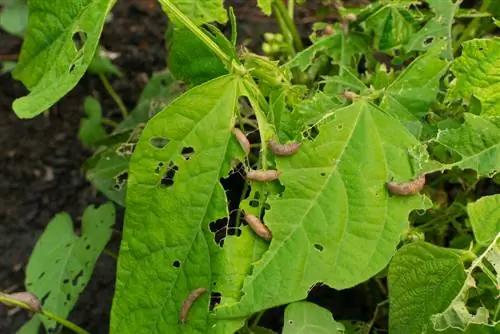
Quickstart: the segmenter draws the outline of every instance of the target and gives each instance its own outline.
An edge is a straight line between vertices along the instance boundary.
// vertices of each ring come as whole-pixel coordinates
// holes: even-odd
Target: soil
[[[119,110],[109,97],[96,77],[86,75],[72,91],[46,112],[31,120],[21,120],[16,117],[11,108],[13,100],[28,93],[21,83],[12,79],[9,73],[0,76],[0,292],[23,291],[24,270],[31,252],[37,240],[52,217],[62,211],[68,212],[79,227],[81,215],[87,205],[104,203],[106,199],[95,192],[85,178],[80,166],[92,152],[81,145],[77,137],[84,97],[92,95],[100,100],[107,117],[119,119]],[[111,79],[112,84],[129,109],[133,108],[150,74],[166,67],[166,52],[164,46],[166,19],[156,0],[119,0],[113,10],[112,21],[104,27],[101,43],[106,49],[120,55],[113,63],[123,70],[124,77]],[[97,263],[93,276],[70,316],[71,320],[94,334],[108,333],[109,316],[114,286],[116,262],[110,256],[102,255]],[[366,300],[356,299],[364,291],[351,290],[336,292],[325,287],[317,287],[311,292],[310,299],[334,311],[342,318],[368,320],[373,312],[373,306],[366,307]],[[261,37],[265,31],[278,31],[273,19],[261,15],[253,1],[232,0],[228,2],[234,5],[239,24],[238,29],[240,43],[246,44],[251,36],[249,47],[254,49],[262,42]],[[0,305],[0,333],[13,333],[29,319],[29,314],[23,310],[8,308]],[[0,55],[18,55],[22,41],[0,30]],[[278,330],[282,324],[283,307],[268,311],[261,321],[262,325]],[[314,21],[307,12],[301,11],[298,15],[302,33],[306,36],[310,24]],[[107,248],[117,253],[119,244],[119,233],[115,233]],[[336,311],[334,305],[352,305]],[[116,229],[121,229],[120,214]],[[366,286],[357,289],[371,288]]]

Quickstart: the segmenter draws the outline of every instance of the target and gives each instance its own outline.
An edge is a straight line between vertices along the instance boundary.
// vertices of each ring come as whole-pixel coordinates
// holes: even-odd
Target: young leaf
[[[72,89],[84,74],[93,58],[101,34],[105,19],[115,0],[67,0],[61,1],[56,5],[45,0],[32,0],[28,2],[29,10],[29,16],[28,25],[18,64],[13,73],[15,78],[21,81],[31,91],[28,95],[14,101],[13,109],[20,118],[32,118],[44,111],[55,103]]]
[[[499,78],[500,58],[500,38],[494,38],[492,39],[477,39],[463,43],[463,48],[462,55],[454,61],[451,70],[456,77],[455,87],[453,89],[453,93],[457,94],[467,100],[471,99],[472,96],[478,99],[481,103],[482,108],[481,115],[493,115],[500,116],[500,82]]]
[[[285,187],[282,196],[268,200],[270,207],[263,219],[274,235],[269,249],[258,262],[254,263],[252,273],[245,281],[241,301],[234,305],[222,305],[215,311],[218,318],[244,316],[272,307],[304,299],[309,289],[319,281],[336,289],[346,289],[366,280],[384,268],[394,253],[402,231],[408,226],[408,215],[411,210],[426,207],[421,196],[401,197],[389,196],[385,183],[393,177],[410,180],[414,177],[407,149],[421,144],[396,120],[386,115],[370,103],[360,100],[350,106],[334,111],[329,119],[318,128],[319,134],[312,142],[305,141],[295,156],[277,158],[277,169],[281,172],[280,181]]]
[[[235,121],[240,82],[237,76],[224,76],[191,89],[154,117],[146,126],[136,147],[130,163],[126,202],[127,208],[124,232],[118,265],[116,288],[111,319],[111,333],[175,333],[180,331],[205,333],[211,328],[208,315],[209,298],[214,277],[220,269],[211,267],[213,262],[221,263],[215,251],[219,248],[214,241],[214,235],[209,229],[209,223],[228,217],[226,194],[219,180],[230,172],[232,158],[243,160],[244,153],[231,132]],[[179,324],[179,312],[184,300],[190,292],[198,288],[207,288],[209,292],[201,296],[191,307],[188,320],[184,325]],[[192,153],[188,157],[183,153],[188,151]]]
[[[167,1],[171,3],[196,25],[200,26],[207,23],[213,22],[226,23],[228,19],[228,17],[223,5],[223,0],[202,0],[204,1],[196,0],[159,0],[164,10],[170,18],[177,22],[172,15],[169,15],[169,12],[164,5],[162,1]]]
[[[327,334],[340,334],[344,333],[345,327],[340,323],[335,321],[329,311],[313,303],[305,301],[300,301],[288,305],[285,310],[285,317],[284,321],[283,334],[313,333],[318,334],[324,333]]]
[[[443,41],[447,44],[444,55],[447,59],[453,59],[452,43],[453,43],[452,29],[453,19],[456,12],[462,0],[456,0],[455,3],[451,0],[426,0],[435,15],[434,17],[430,19],[423,28],[416,33],[414,35],[405,47],[409,51],[426,51],[435,41]]]
[[[473,203],[469,203],[467,206],[469,217],[474,233],[475,238],[477,242],[483,245],[489,245],[500,229],[500,195],[485,196]]]
[[[388,278],[389,288],[389,332],[394,333],[425,333],[433,327],[430,321],[431,316],[446,309],[449,304],[460,291],[466,277],[462,262],[455,252],[423,242],[416,242],[405,246],[397,252],[390,265]]]
[[[488,119],[468,113],[464,114],[465,122],[460,128],[441,130],[436,137],[435,141],[443,145],[455,154],[460,156],[461,160],[455,163],[445,165],[446,168],[458,167],[462,169],[473,169],[477,171],[480,176],[491,176],[498,171],[500,164],[500,122],[495,123],[494,120]]]
[[[80,122],[80,126],[78,135],[83,144],[87,146],[93,146],[97,142],[102,139],[106,137],[106,132],[104,128],[101,124],[102,113],[101,106],[98,100],[92,97],[87,97],[84,102],[84,111],[86,115]]]
[[[447,68],[447,62],[440,59],[436,52],[429,52],[414,60],[397,78],[386,90],[379,106],[385,111],[401,121],[416,138],[420,138],[423,126],[422,122],[431,105],[436,99],[436,95],[439,89],[439,83]]]
[[[112,203],[108,203],[96,208],[89,206],[83,214],[81,236],[75,234],[70,216],[66,213],[59,214],[53,218],[38,241],[30,257],[26,272],[26,288],[40,299],[44,308],[62,317],[67,317],[90,278],[95,264],[99,255],[111,237],[112,227],[115,221],[115,209]],[[49,332],[56,327],[56,322],[40,315],[34,315],[39,318]]]
[[[272,12],[272,4],[273,0],[257,0],[257,4],[260,9],[261,9],[263,13],[269,16]]]

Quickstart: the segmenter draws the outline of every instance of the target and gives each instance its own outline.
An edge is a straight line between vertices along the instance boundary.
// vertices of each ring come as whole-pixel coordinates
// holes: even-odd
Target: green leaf
[[[216,316],[220,318],[244,316],[272,307],[304,299],[312,286],[319,282],[337,289],[349,288],[368,279],[383,269],[395,252],[402,231],[408,227],[408,215],[411,210],[426,207],[422,196],[401,197],[389,196],[384,183],[393,177],[408,180],[415,176],[407,149],[421,144],[396,120],[386,115],[370,103],[361,100],[345,108],[336,110],[318,129],[319,135],[312,141],[304,141],[299,152],[293,156],[277,158],[277,169],[281,172],[280,181],[285,188],[283,195],[269,199],[270,209],[265,212],[264,221],[273,233],[273,239],[268,250],[259,261],[254,263],[251,273],[246,279],[242,290],[244,294],[239,303],[223,305],[216,310]]]
[[[13,109],[20,118],[32,118],[44,111],[55,103],[73,88],[84,74],[94,55],[103,27],[105,19],[115,0],[64,0],[55,5],[45,0],[29,0],[29,19],[25,39],[21,51],[18,65],[14,71],[14,77],[22,82],[31,91],[28,95],[14,101]]]
[[[451,70],[456,77],[455,86],[452,91],[468,101],[473,97],[477,98],[481,103],[482,108],[481,115],[495,115],[500,116],[500,38],[494,38],[492,39],[476,39],[463,43],[463,48],[462,55],[456,59],[451,68]]]
[[[430,321],[431,316],[446,309],[449,304],[460,291],[466,277],[462,262],[455,252],[423,242],[416,242],[405,246],[397,252],[390,265],[388,278],[389,286],[389,333],[425,333],[433,327]]]
[[[115,66],[105,54],[106,53],[103,48],[102,50],[98,48],[88,68],[89,73],[96,74],[101,74],[105,75],[108,74],[115,75],[119,77],[123,75],[119,69]]]
[[[108,203],[96,208],[90,206],[83,212],[81,236],[76,236],[70,216],[66,213],[60,213],[53,218],[38,241],[30,257],[26,272],[26,286],[28,290],[36,295],[42,302],[43,308],[52,312],[61,317],[67,317],[90,278],[94,267],[99,255],[106,245],[111,236],[113,225],[115,221],[115,210],[112,203]],[[40,318],[48,332],[56,327],[56,322],[40,315],[34,315]]]
[[[78,135],[83,144],[87,146],[93,146],[97,141],[101,140],[106,137],[106,132],[104,128],[101,124],[102,114],[101,106],[98,100],[92,97],[87,97],[84,102],[84,110],[86,117],[83,117],[80,122],[80,126]]]
[[[225,191],[219,180],[229,174],[232,158],[243,160],[243,151],[231,132],[235,122],[240,83],[238,76],[224,76],[191,89],[150,120],[144,130],[133,154],[129,169],[124,232],[118,264],[116,288],[111,319],[111,333],[134,333],[138,332],[159,333],[196,332],[207,333],[211,327],[208,310],[209,297],[214,285],[217,289],[224,273],[224,263],[229,260],[214,241],[214,235],[209,228],[209,224],[229,216]],[[200,297],[191,308],[188,321],[183,325],[179,324],[179,312],[184,300],[191,291],[202,286],[209,291]],[[237,265],[227,270],[244,271],[238,275],[245,275],[246,266]],[[191,153],[188,157],[184,154],[188,149]]]
[[[447,59],[453,59],[453,52],[452,47],[453,39],[452,32],[453,18],[462,0],[457,0],[454,4],[452,0],[426,0],[435,15],[434,17],[429,19],[425,26],[414,35],[405,47],[409,51],[426,51],[434,42],[438,41],[445,42],[447,46],[444,55]]]
[[[168,66],[171,72],[177,79],[186,81],[195,86],[220,76],[228,73],[224,64],[219,58],[204,42],[199,39],[187,28],[174,28],[172,39],[169,44],[168,61]],[[194,49],[196,54],[195,58],[193,55]]]
[[[0,11],[0,27],[8,33],[16,36],[23,37],[27,23],[28,19],[28,8],[26,0],[7,0],[0,3],[2,5],[2,9]]]
[[[391,49],[399,47],[405,44],[414,32],[414,21],[410,13],[407,9],[405,4],[394,3],[390,3],[380,7],[370,15],[366,19],[364,23],[366,32],[374,34],[374,44],[376,49],[382,51],[390,51]]]
[[[434,52],[429,52],[414,60],[396,79],[386,90],[380,103],[380,107],[403,123],[411,133],[420,138],[422,132],[423,126],[422,122],[432,104],[436,101],[436,96],[439,90],[440,79],[446,71],[448,65],[446,61],[440,59],[438,55]]]
[[[260,9],[261,9],[263,13],[269,16],[272,12],[272,4],[273,0],[257,0],[257,4]]]
[[[202,0],[204,1],[196,0],[160,0],[160,4],[163,1],[168,1],[171,3],[194,23],[199,26],[210,22],[227,23],[228,17],[223,5],[223,0]],[[172,15],[168,16],[175,21],[176,25],[180,26],[178,22],[174,19]],[[164,10],[168,15],[169,13],[165,6],[162,6]]]
[[[305,301],[300,301],[288,305],[285,310],[285,317],[284,321],[283,334],[297,334],[301,333],[305,334],[312,333],[319,334],[323,333],[328,334],[339,334],[344,333],[345,327],[340,323],[335,321],[331,313],[327,310],[313,303]]]
[[[454,167],[458,167],[462,169],[473,169],[477,171],[480,176],[491,176],[498,172],[500,164],[500,122],[495,123],[490,119],[467,113],[464,116],[465,122],[460,128],[452,129],[440,130],[435,141],[443,145],[451,152],[461,157],[460,161],[450,164],[444,165],[445,168],[450,169]]]
[[[489,245],[500,229],[500,195],[493,195],[491,196],[485,196],[473,203],[469,203],[467,206],[469,217],[474,233],[475,238],[477,242],[483,245]]]
[[[40,318],[36,316],[34,316],[19,329],[16,333],[17,334],[39,334],[39,328],[42,323],[41,322]]]

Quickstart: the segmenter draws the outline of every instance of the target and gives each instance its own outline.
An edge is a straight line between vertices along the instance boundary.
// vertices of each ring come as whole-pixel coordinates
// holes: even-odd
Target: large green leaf
[[[491,39],[477,39],[463,43],[463,48],[462,55],[456,59],[450,70],[456,75],[455,87],[453,88],[453,92],[468,100],[473,96],[481,102],[482,110],[482,115],[495,115],[500,116],[500,38],[495,38]]]
[[[440,168],[447,168],[458,167],[462,169],[473,169],[477,171],[480,176],[491,176],[499,171],[500,161],[500,120],[495,121],[468,113],[464,115],[465,119],[465,123],[460,127],[456,129],[448,129],[440,131],[436,137],[435,141],[443,145],[452,152],[461,157],[461,160],[452,164],[445,165]]]
[[[475,238],[480,244],[485,245],[490,244],[500,230],[500,195],[484,196],[473,203],[469,203],[467,206],[469,217],[474,233]]]
[[[159,0],[162,4],[167,1],[171,3],[194,23],[199,26],[207,23],[214,22],[224,23],[227,22],[228,17],[223,5],[223,0],[202,0],[204,1],[196,0]],[[167,14],[169,13],[165,6],[163,7]],[[171,19],[175,19],[169,15]]]
[[[251,275],[247,277],[242,290],[244,294],[238,304],[222,304],[216,311],[216,317],[227,318],[243,316],[272,307],[303,299],[313,285],[320,282],[337,289],[346,289],[366,280],[384,268],[394,253],[402,231],[408,226],[408,213],[414,209],[425,208],[422,196],[400,197],[390,196],[385,187],[386,181],[392,178],[410,180],[418,171],[412,172],[408,149],[419,145],[418,141],[396,120],[386,115],[370,103],[360,100],[350,106],[336,111],[319,129],[319,135],[312,141],[303,142],[300,152],[293,156],[277,158],[277,168],[281,172],[280,181],[285,187],[282,196],[269,199],[270,208],[263,219],[274,235],[268,251],[254,264]]]
[[[434,42],[445,42],[446,44],[444,55],[447,59],[453,59],[453,54],[452,45],[453,41],[452,30],[453,19],[458,8],[462,0],[456,0],[455,2],[452,0],[426,0],[434,13],[436,15],[428,20],[425,26],[414,35],[405,47],[409,51],[426,51]]]
[[[62,317],[67,317],[90,278],[95,264],[99,255],[111,237],[112,227],[115,221],[115,210],[112,203],[108,203],[96,208],[90,206],[83,212],[81,236],[76,235],[70,216],[66,213],[59,214],[53,218],[38,241],[30,257],[26,272],[26,284],[27,290],[35,294],[42,302],[43,308],[48,310]],[[52,330],[57,326],[56,322],[40,315],[35,315],[44,325],[48,331]]]
[[[14,77],[22,82],[31,91],[28,95],[14,101],[13,108],[17,115],[22,118],[31,118],[44,111],[55,103],[73,88],[84,74],[93,58],[107,14],[116,0],[62,0],[55,3],[44,0],[30,0],[28,25],[18,64],[14,72]]]
[[[242,160],[244,153],[232,134],[240,88],[239,77],[225,75],[186,92],[148,122],[136,147],[130,164],[126,202],[127,206],[125,226],[118,265],[117,281],[111,320],[111,333],[178,333],[208,332],[211,327],[208,310],[210,292],[221,284],[229,287],[221,281],[227,269],[234,274],[224,279],[238,281],[235,272],[242,278],[246,273],[248,264],[234,265],[230,268],[224,268],[226,263],[234,263],[214,241],[214,235],[209,228],[210,223],[229,217],[225,192],[219,180],[227,175],[234,157]],[[186,324],[179,324],[179,310],[190,291],[202,287],[207,288],[208,293],[200,297],[193,306]],[[238,283],[230,287],[237,290],[232,298],[237,300],[239,293]],[[228,327],[233,329],[241,326],[241,321]],[[215,328],[223,328],[227,323],[219,322]],[[231,300],[231,292],[226,296]]]
[[[394,334],[415,333],[425,333],[432,329],[431,316],[446,309],[451,302],[460,291],[465,280],[466,276],[462,262],[455,252],[423,242],[416,242],[408,245],[399,250],[390,265],[388,277],[389,287],[389,331]]]
[[[444,75],[448,64],[443,60],[434,52],[428,52],[413,61],[397,78],[385,91],[384,95],[380,104],[381,108],[398,119],[419,139],[423,127],[422,122],[431,105],[436,99],[436,95],[439,89],[440,78]]]
[[[285,317],[284,321],[283,334],[307,334],[311,333],[318,334],[339,334],[344,333],[345,328],[342,324],[335,321],[331,313],[327,310],[313,303],[305,301],[301,301],[289,304],[285,310]]]

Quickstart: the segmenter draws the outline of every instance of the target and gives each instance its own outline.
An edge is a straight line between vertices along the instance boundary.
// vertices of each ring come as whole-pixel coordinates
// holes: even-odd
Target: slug
[[[19,293],[14,293],[7,295],[11,298],[15,299],[24,303],[28,305],[31,311],[36,313],[41,311],[42,307],[40,302],[38,298],[33,294],[29,292],[17,292]]]
[[[426,179],[425,178],[425,173],[421,173],[419,177],[414,180],[409,182],[403,183],[388,182],[387,187],[390,193],[396,195],[406,196],[410,196],[419,193],[423,188],[425,184]]]
[[[296,154],[299,149],[301,145],[301,143],[297,143],[281,144],[277,143],[274,139],[270,139],[268,145],[271,151],[275,154],[281,156],[290,156]]]
[[[251,180],[262,182],[267,182],[275,180],[279,178],[280,174],[280,172],[276,170],[266,170],[268,171],[260,170],[250,170],[252,171],[248,171],[246,175],[246,179]]]
[[[192,305],[200,296],[204,294],[207,290],[206,288],[197,288],[191,292],[185,300],[181,309],[180,316],[180,322],[184,324],[187,320],[187,316]]]
[[[250,151],[250,143],[245,135],[241,130],[237,128],[233,128],[232,131],[232,132],[235,136],[237,140],[238,141],[245,152],[247,155]]]
[[[268,241],[272,240],[272,234],[270,230],[263,224],[259,218],[254,215],[247,213],[244,214],[244,219],[256,234],[262,238]]]

